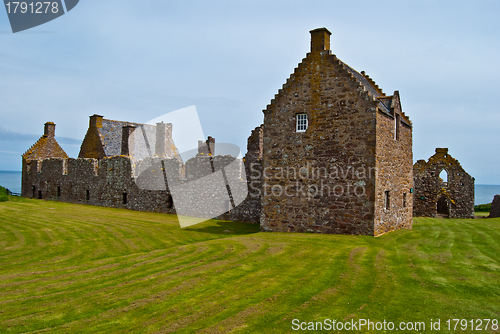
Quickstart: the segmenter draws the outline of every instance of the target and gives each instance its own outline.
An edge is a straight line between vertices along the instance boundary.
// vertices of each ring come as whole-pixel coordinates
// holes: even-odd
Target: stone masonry
[[[359,73],[337,58],[330,50],[330,33],[325,27],[311,31],[311,51],[303,60],[264,111],[262,168],[263,180],[260,224],[262,231],[336,233],[349,234],[380,235],[395,229],[412,229],[412,196],[410,192],[413,183],[412,174],[412,126],[408,117],[402,112],[398,91],[391,96],[386,96],[370,77],[363,72]]]
[[[358,234],[377,236],[398,229],[411,229],[413,200],[411,191],[413,183],[412,152],[412,123],[402,111],[399,92],[387,96],[366,73],[355,71],[330,52],[330,32],[324,28],[311,30],[311,50],[264,111],[264,123],[252,131],[244,159],[240,160],[230,156],[215,155],[215,139],[199,141],[198,154],[184,163],[172,139],[172,124],[159,123],[154,125],[108,120],[99,115],[91,116],[87,133],[83,141],[78,159],[69,159],[54,139],[55,125],[47,122],[44,136],[23,156],[22,196],[70,202],[200,217],[200,211],[213,214],[223,212],[217,218],[260,223],[262,231]],[[192,209],[178,213],[179,203],[193,203]],[[235,189],[249,189],[247,198],[239,198]],[[223,176],[216,182],[209,179],[215,172]],[[171,196],[182,192],[174,204]],[[214,197],[226,199],[214,201]]]
[[[439,214],[451,218],[474,218],[474,179],[463,169],[458,160],[454,159],[448,152],[448,148],[436,148],[436,153],[427,160],[419,160],[413,165],[414,175],[414,189],[413,216],[435,217]]]
[[[500,195],[495,195],[493,200],[492,203],[489,216],[487,217],[490,218],[495,218],[500,217]]]

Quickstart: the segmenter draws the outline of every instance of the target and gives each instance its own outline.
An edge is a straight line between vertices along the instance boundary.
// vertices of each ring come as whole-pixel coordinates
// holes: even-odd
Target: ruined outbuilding
[[[419,160],[413,165],[414,185],[415,194],[414,192],[413,212],[414,216],[429,217],[470,218],[474,218],[474,178],[469,175],[462,167],[459,162],[448,153],[448,148],[436,148],[436,153],[427,160]]]
[[[500,195],[496,194],[498,195],[495,195],[493,200],[492,203],[489,216],[487,217],[490,218],[496,218],[500,217]]]

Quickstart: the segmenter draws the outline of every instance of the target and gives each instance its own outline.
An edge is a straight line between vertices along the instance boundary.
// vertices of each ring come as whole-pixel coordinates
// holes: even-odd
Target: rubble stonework
[[[197,155],[183,163],[172,139],[172,124],[160,123],[153,125],[108,120],[99,115],[91,116],[87,133],[83,141],[78,159],[68,159],[66,154],[55,148],[54,130],[49,134],[51,149],[44,149],[43,141],[36,151],[45,153],[23,157],[22,195],[60,201],[179,214],[178,203],[193,203],[192,208],[184,208],[181,214],[199,217],[198,207],[206,213],[225,212],[217,218],[258,223],[263,231],[359,234],[376,236],[398,229],[411,229],[413,200],[410,190],[413,184],[412,151],[412,123],[402,111],[399,93],[387,96],[367,74],[354,70],[330,52],[330,31],[323,28],[311,31],[311,49],[264,112],[264,123],[253,130],[248,140],[247,153],[242,161],[230,156],[215,155],[215,140],[200,141]],[[248,188],[248,196],[244,199],[233,189]],[[223,175],[217,181],[209,180],[214,172]]]
[[[412,196],[410,192],[412,185],[412,126],[410,120],[402,111],[398,91],[388,97],[364,72],[358,73],[330,52],[330,32],[324,28],[311,31],[311,51],[303,60],[264,111],[262,168],[265,173],[262,192],[261,231],[308,232],[377,235],[401,228],[412,229]],[[308,126],[304,132],[297,131],[298,114],[306,114]]]
[[[495,195],[493,200],[492,203],[489,216],[487,217],[490,218],[495,218],[500,217],[500,195]]]
[[[454,159],[448,152],[448,148],[436,148],[436,153],[427,160],[419,160],[413,165],[414,183],[414,189],[413,216],[435,217],[439,214],[453,218],[474,218],[474,179],[463,169],[458,160]],[[444,169],[447,178],[443,180],[440,175]]]
[[[259,214],[248,208],[251,204],[245,203],[244,198],[235,198],[239,202],[244,201],[237,210],[231,207],[231,199],[227,192],[226,185],[221,178],[203,178],[211,173],[224,171],[235,196],[239,193],[233,190],[248,186],[242,172],[243,160],[228,156],[208,156],[200,154],[183,163],[171,137],[172,124],[159,123],[156,127],[143,124],[111,121],[107,125],[114,123],[114,129],[106,132],[97,130],[103,128],[98,125],[107,121],[95,114],[91,119],[87,135],[82,144],[80,156],[100,156],[100,158],[68,158],[54,139],[55,125],[50,122],[52,131],[46,132],[35,145],[23,155],[22,178],[22,196],[26,197],[120,208],[143,211],[177,214],[172,198],[172,191],[177,190],[175,199],[177,207],[190,208],[182,214],[198,217],[217,218],[241,221],[258,222]],[[144,157],[142,150],[156,147],[156,155]],[[132,157],[134,152],[141,156],[141,160]],[[210,144],[214,144],[215,140],[209,137]],[[227,197],[226,202],[220,200]],[[137,134],[141,135],[134,139]]]

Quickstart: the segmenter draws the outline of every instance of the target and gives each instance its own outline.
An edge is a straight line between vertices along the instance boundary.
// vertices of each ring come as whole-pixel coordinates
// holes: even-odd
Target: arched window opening
[[[441,183],[442,183],[446,185],[448,184],[448,172],[444,169],[440,172],[439,176]]]

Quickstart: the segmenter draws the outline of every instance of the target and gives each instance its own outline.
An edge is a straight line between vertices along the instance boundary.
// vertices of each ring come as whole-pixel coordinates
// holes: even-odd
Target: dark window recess
[[[386,210],[389,210],[390,206],[390,196],[389,191],[385,191],[385,199],[384,206]]]
[[[35,198],[36,191],[36,187],[34,186],[32,186],[32,198]]]
[[[89,190],[86,190],[86,196],[85,197],[86,201],[89,201],[90,199],[90,194]]]
[[[61,189],[59,185],[57,188],[57,194],[56,192],[57,197],[60,197],[61,195]]]
[[[42,199],[42,192],[40,189],[38,192],[38,199]]]
[[[396,140],[400,140],[400,123],[401,125],[400,115],[398,114],[396,114],[395,121],[395,134],[394,139]]]
[[[173,202],[172,197],[171,195],[167,195],[166,204],[167,208],[170,209],[173,207]]]
[[[127,199],[128,201],[127,197],[127,193],[125,191],[123,194],[123,201],[122,201],[124,205],[127,204]]]
[[[403,193],[403,208],[406,208],[407,204],[407,202],[406,193]]]

